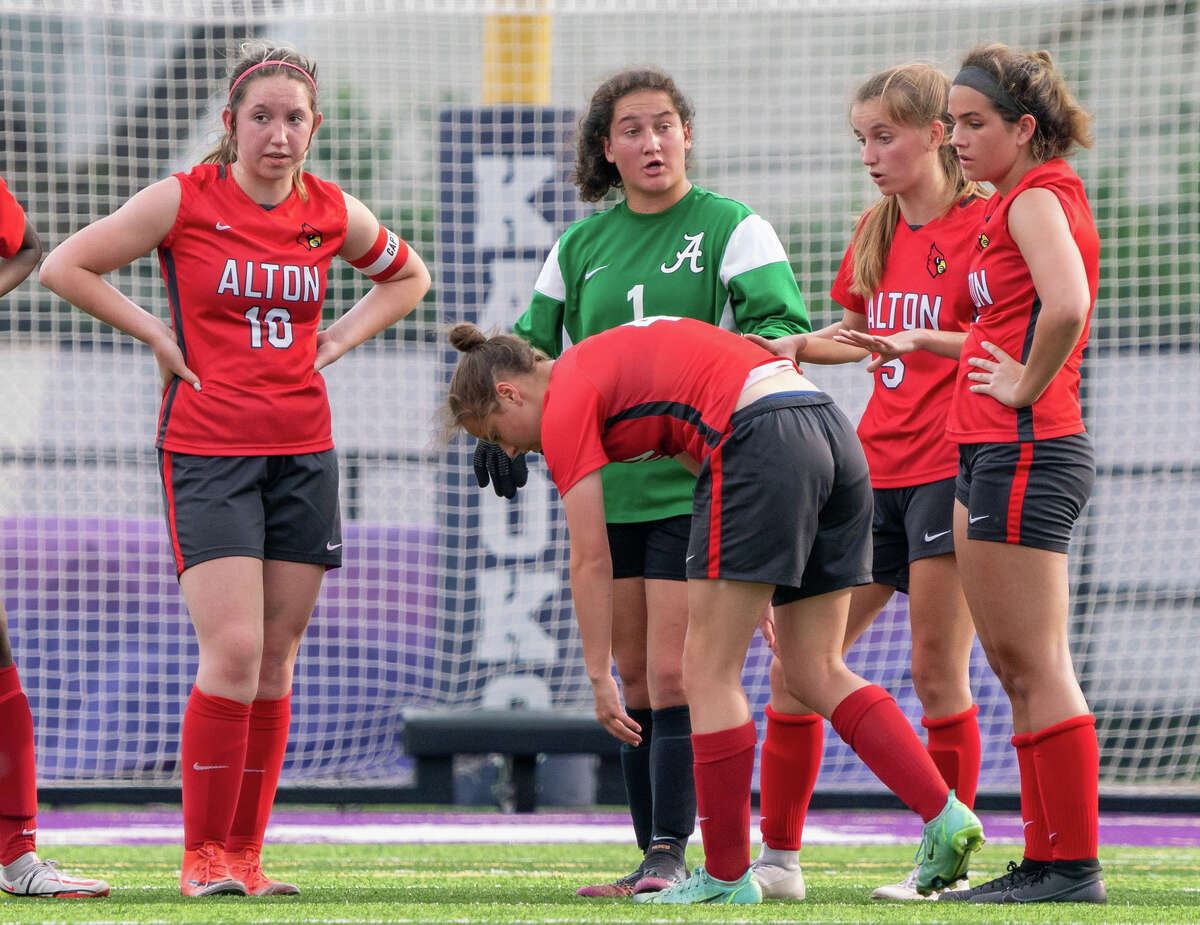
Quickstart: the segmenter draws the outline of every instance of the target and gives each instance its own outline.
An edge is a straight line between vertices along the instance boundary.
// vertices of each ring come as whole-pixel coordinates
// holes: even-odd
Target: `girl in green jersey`
[[[570,226],[555,244],[538,278],[530,307],[515,324],[515,332],[551,357],[588,336],[637,319],[659,315],[687,316],[770,339],[811,330],[807,314],[784,249],[771,225],[746,206],[693,185],[688,175],[693,108],[668,75],[654,70],[626,70],[608,79],[596,90],[579,126],[575,181],[582,200],[596,203],[613,189],[623,190],[623,200]],[[598,664],[616,663],[621,690],[607,668],[591,677],[598,719],[623,742],[622,763],[638,847],[645,855],[636,870],[614,882],[582,887],[581,896],[621,896],[660,890],[687,877],[683,851],[694,827],[695,798],[692,780],[691,723],[682,681],[682,652],[687,623],[685,563],[695,478],[673,459],[610,466],[603,471],[606,516],[615,577],[611,653],[599,653]],[[495,467],[503,468],[502,450],[483,448]]]

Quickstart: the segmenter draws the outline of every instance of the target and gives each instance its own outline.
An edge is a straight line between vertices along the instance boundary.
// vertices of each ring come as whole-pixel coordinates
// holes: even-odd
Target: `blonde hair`
[[[228,78],[230,93],[228,107],[232,114],[230,130],[224,134],[217,146],[203,158],[202,163],[229,165],[237,161],[237,149],[235,135],[237,113],[250,84],[261,77],[282,75],[301,83],[305,88],[313,114],[317,115],[316,82],[317,65],[313,60],[290,48],[261,41],[243,43],[231,65]],[[303,163],[293,170],[293,187],[301,199],[308,199],[303,180]],[[239,82],[242,75],[252,67],[279,61],[279,67],[263,67]]]
[[[982,186],[965,178],[956,153],[950,143],[952,124],[947,111],[950,80],[944,73],[929,64],[911,63],[894,67],[874,75],[864,82],[854,94],[853,104],[877,102],[891,121],[903,126],[922,128],[940,121],[946,129],[938,155],[939,164],[954,192],[948,207],[968,196],[984,194]],[[900,208],[897,195],[886,195],[864,211],[857,224],[851,244],[853,264],[852,291],[866,299],[872,298],[881,279],[900,216]]]
[[[1015,123],[1025,114],[1032,115],[1037,124],[1030,144],[1030,153],[1038,163],[1069,155],[1077,147],[1090,148],[1093,142],[1090,128],[1092,117],[1076,100],[1068,88],[1064,77],[1056,68],[1049,51],[1017,52],[1000,42],[973,48],[963,59],[962,68],[977,67],[995,79],[999,86],[1022,111],[1016,111],[992,99],[993,107],[1006,122]]]

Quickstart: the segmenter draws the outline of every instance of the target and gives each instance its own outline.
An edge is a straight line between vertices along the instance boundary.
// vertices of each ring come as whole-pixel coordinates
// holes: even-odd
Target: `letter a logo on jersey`
[[[694,235],[684,234],[684,239],[688,242],[684,249],[676,253],[675,263],[669,269],[665,261],[660,267],[660,271],[668,274],[673,273],[679,269],[685,261],[689,261],[691,273],[700,274],[704,270],[698,263],[703,256],[701,247],[704,231]]]
[[[301,225],[301,233],[296,237],[297,242],[309,250],[314,250],[320,247],[322,243],[322,232],[305,222]]]
[[[946,272],[947,266],[947,262],[945,256],[939,249],[935,243],[931,243],[931,247],[927,256],[926,268],[930,276],[935,279],[940,275]]]

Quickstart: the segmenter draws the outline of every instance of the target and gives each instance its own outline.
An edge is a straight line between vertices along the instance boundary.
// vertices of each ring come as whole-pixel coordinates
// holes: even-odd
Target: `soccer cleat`
[[[918,864],[914,887],[923,895],[945,888],[961,879],[966,873],[970,854],[978,850],[984,843],[982,824],[972,811],[956,798],[954,790],[950,790],[946,803],[942,811],[924,826],[922,841],[913,860]]]
[[[590,898],[620,898],[633,896],[636,885],[643,875],[643,866],[639,865],[633,872],[612,882],[585,886],[577,889],[577,895]]]
[[[110,892],[109,884],[102,880],[68,876],[58,870],[57,862],[51,860],[43,861],[33,852],[28,852],[11,864],[0,868],[0,891],[10,895],[40,898],[78,898],[107,897]]]
[[[915,867],[901,882],[882,886],[873,890],[870,895],[872,899],[903,901],[937,900],[941,891],[933,891],[926,895],[919,893],[916,887],[917,876],[919,868]],[[970,886],[968,878],[964,877],[946,889],[957,890],[967,890]]]
[[[1043,868],[1048,866],[1048,862],[1036,861],[1024,858],[1019,865],[1013,861],[1009,861],[1005,874],[969,889],[955,889],[942,891],[938,897],[939,901],[962,901],[978,903],[1001,902],[1004,894],[1021,885]]]
[[[292,884],[270,879],[263,873],[260,851],[253,847],[249,847],[240,852],[225,852],[225,859],[229,869],[230,876],[244,884],[248,895],[257,896],[280,895],[293,895],[301,893],[299,888]]]
[[[660,891],[636,894],[633,898],[636,903],[681,904],[756,904],[762,901],[762,892],[749,867],[736,881],[723,881],[709,875],[702,866],[697,866],[690,878]]]
[[[200,897],[221,894],[247,895],[246,883],[232,877],[225,859],[223,847],[217,842],[204,842],[199,849],[184,851],[180,881],[181,895],[188,897]]]
[[[1093,859],[1079,861],[1055,861],[1030,876],[1020,885],[1002,894],[1001,903],[1081,902],[1101,904],[1106,903],[1107,896],[1099,862]]]
[[[806,894],[806,887],[800,866],[791,867],[765,862],[761,857],[752,863],[750,870],[759,886],[763,898],[804,900]]]
[[[634,894],[657,892],[684,881],[689,875],[683,855],[682,849],[671,845],[651,846],[641,866],[642,875],[633,888]]]

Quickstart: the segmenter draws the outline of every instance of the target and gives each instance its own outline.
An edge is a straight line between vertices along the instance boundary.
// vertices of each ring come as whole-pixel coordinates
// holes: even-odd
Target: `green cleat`
[[[741,877],[733,881],[723,881],[710,876],[702,866],[696,866],[692,877],[658,892],[636,894],[633,898],[636,903],[685,904],[756,904],[762,902],[762,892],[753,875],[753,869],[749,868]]]
[[[939,815],[925,825],[921,844],[914,859],[918,866],[916,874],[916,891],[923,895],[951,886],[963,877],[967,871],[969,855],[979,849],[985,841],[981,822],[969,808],[956,798],[954,790],[950,790],[945,806]]]

